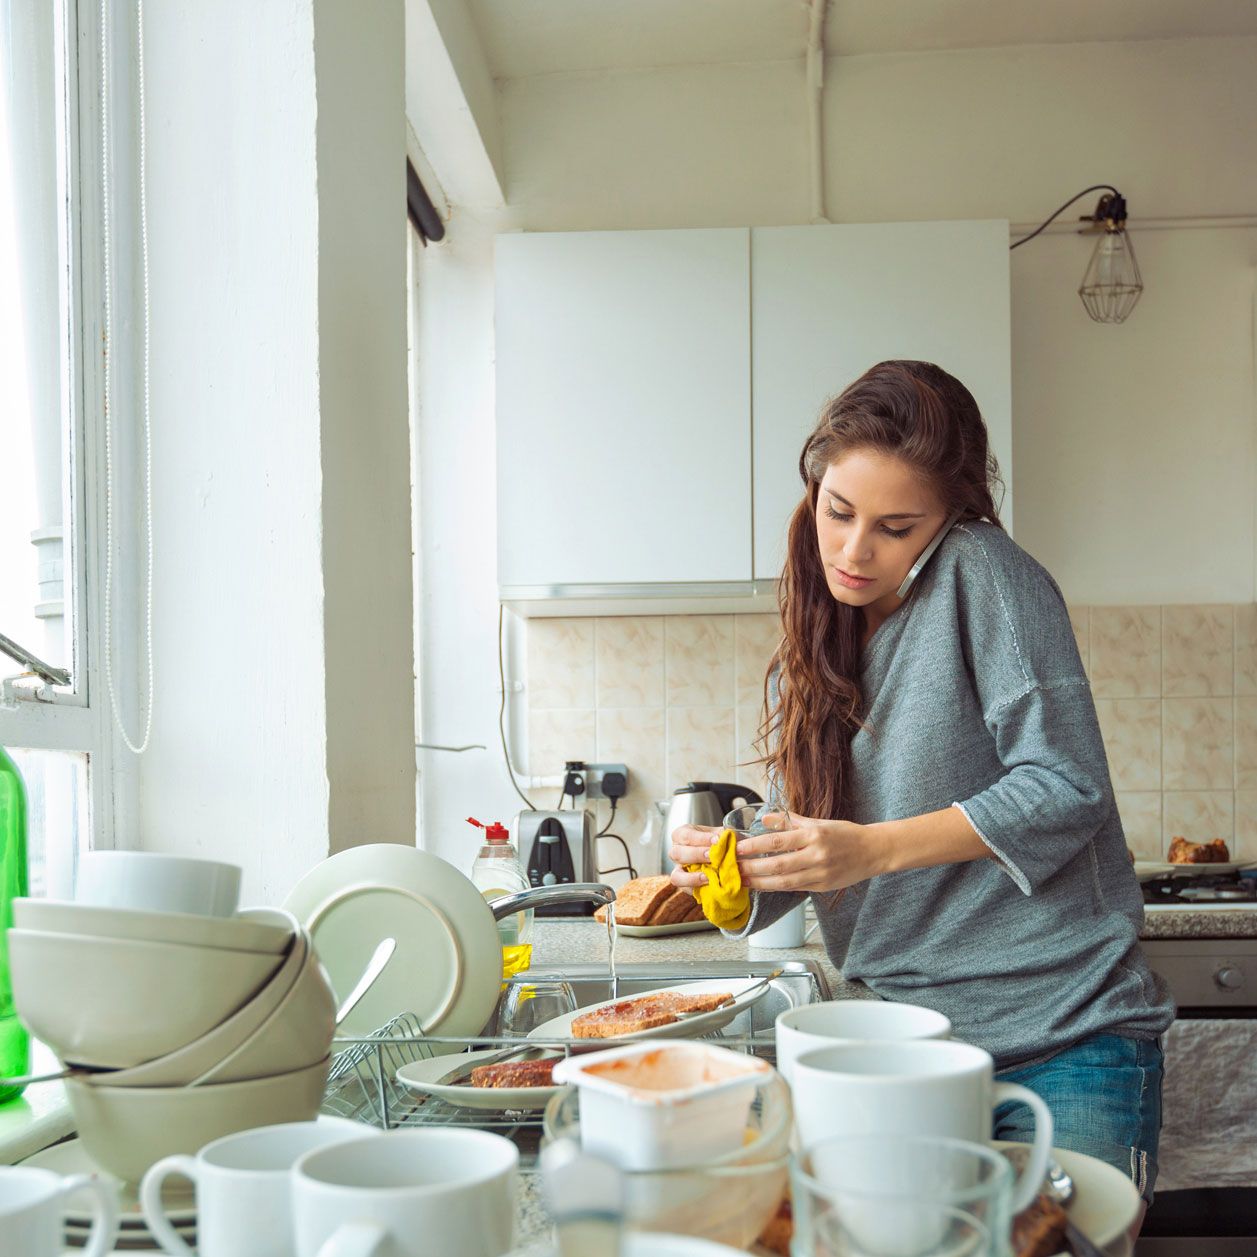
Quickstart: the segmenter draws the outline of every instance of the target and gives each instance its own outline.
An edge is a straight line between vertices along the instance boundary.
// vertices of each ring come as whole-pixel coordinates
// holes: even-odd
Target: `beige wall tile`
[[[733,706],[699,706],[695,707],[669,707],[667,714],[667,780],[669,793],[691,780],[739,782],[735,767],[736,751],[736,715]]]
[[[597,760],[604,762],[624,762],[629,768],[629,793],[625,802],[632,800],[640,806],[651,800],[664,798],[669,793],[666,780],[666,716],[663,707],[648,708],[602,708],[597,713]]]
[[[1162,690],[1163,696],[1230,695],[1233,689],[1234,657],[1234,614],[1231,605],[1219,606],[1167,606],[1163,608],[1162,635],[1163,680]]]
[[[1235,723],[1235,739],[1234,784],[1236,789],[1257,789],[1257,696],[1249,697],[1235,697],[1234,703]]]
[[[780,617],[771,614],[740,614],[735,617],[735,658],[736,702],[739,707],[762,704],[767,669],[781,636]]]
[[[1237,860],[1257,861],[1257,790],[1240,790],[1235,793],[1235,821],[1233,855]]]
[[[1229,790],[1234,788],[1234,759],[1233,700],[1225,698],[1168,698],[1163,701],[1163,788],[1170,790]]]
[[[1235,667],[1234,692],[1239,695],[1257,695],[1257,604],[1246,604],[1235,607]]]
[[[1164,847],[1162,831],[1162,795],[1160,791],[1139,791],[1135,792],[1116,792],[1115,796],[1127,844],[1139,859],[1156,861],[1162,858]]]
[[[734,616],[730,615],[714,616],[678,616],[665,618],[666,665],[665,684],[666,702],[669,707],[732,706],[734,697]]]
[[[1157,607],[1091,607],[1089,621],[1090,675],[1095,697],[1155,697],[1161,694],[1161,609]]]
[[[1162,737],[1162,721],[1161,702],[1157,699],[1097,699],[1095,703],[1115,791],[1146,791],[1161,789]]]
[[[594,620],[580,618],[552,618],[527,620],[528,693],[530,709],[592,707],[595,701],[594,676]]]
[[[1204,842],[1219,837],[1229,844],[1233,841],[1235,794],[1230,791],[1204,791],[1200,792],[1166,792],[1163,801],[1163,848],[1167,850],[1172,837],[1181,836],[1193,842]]]
[[[1090,675],[1090,608],[1086,606],[1069,606],[1068,611],[1084,670]]]
[[[761,718],[761,708],[757,705],[738,706],[736,711],[737,729],[736,776],[735,781],[756,791],[763,798],[767,798],[764,765],[757,762],[762,751],[755,744]]]
[[[631,707],[662,706],[664,699],[664,629],[662,617],[611,617],[597,620],[595,633],[596,683],[597,703],[599,707]]]
[[[596,760],[596,712],[591,708],[531,709],[529,715],[528,775],[547,776],[562,773],[566,760],[575,759],[587,761]],[[539,808],[553,808],[557,803],[560,792],[556,789],[534,790],[524,790]]]

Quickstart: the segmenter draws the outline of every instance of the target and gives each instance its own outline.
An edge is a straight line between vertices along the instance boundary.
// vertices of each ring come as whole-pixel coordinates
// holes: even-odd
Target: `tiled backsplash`
[[[528,621],[528,771],[534,775],[556,774],[567,759],[626,762],[632,789],[620,808],[615,830],[631,841],[642,829],[650,799],[663,799],[689,779],[735,781],[762,791],[763,776],[752,746],[761,714],[763,678],[779,632],[776,615],[737,615],[536,619]],[[1176,833],[1194,840],[1223,837],[1239,857],[1257,859],[1257,604],[1237,606],[1071,607],[1079,648],[1091,682],[1128,843],[1141,858],[1158,858]],[[556,791],[533,792],[538,805],[552,806]]]

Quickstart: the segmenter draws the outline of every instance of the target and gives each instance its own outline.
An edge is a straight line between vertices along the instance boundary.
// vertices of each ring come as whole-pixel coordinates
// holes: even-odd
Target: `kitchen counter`
[[[1213,908],[1195,908],[1159,907],[1146,909],[1145,925],[1140,938],[1151,939],[1184,938],[1214,939],[1257,937],[1257,906],[1237,907],[1220,907]]]

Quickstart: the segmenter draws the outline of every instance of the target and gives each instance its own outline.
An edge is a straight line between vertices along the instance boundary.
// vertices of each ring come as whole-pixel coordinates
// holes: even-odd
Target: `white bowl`
[[[307,945],[306,956],[293,984],[273,1010],[237,1046],[194,1078],[193,1086],[259,1078],[308,1066],[328,1055],[336,1030],[337,1001],[329,978],[308,936],[303,930]]]
[[[218,918],[178,913],[160,913],[35,898],[17,898],[13,903],[14,924],[20,928],[52,933],[157,942],[172,942],[195,946],[257,952],[278,956],[288,950],[298,923],[290,914],[275,909],[247,909],[231,918]]]
[[[178,1153],[192,1155],[211,1141],[244,1129],[314,1119],[323,1099],[331,1057],[304,1069],[254,1080],[191,1088],[137,1088],[90,1085],[75,1079],[66,1080],[66,1091],[82,1142],[96,1163],[128,1182],[138,1182],[150,1166],[163,1157]]]
[[[264,986],[282,962],[274,955],[176,944],[84,937],[14,928],[7,935],[15,1006],[29,1029],[67,1063],[123,1069],[182,1048],[226,1019]]]
[[[308,991],[297,1000],[292,1019],[310,1039],[298,1043],[290,1036],[283,1040],[288,1052],[272,1051],[263,1056],[252,1053],[232,1069],[242,1048],[253,1042],[263,1027],[269,1026],[280,1008],[290,1003],[298,985],[310,986],[309,967],[318,971],[308,933],[300,928],[285,961],[256,995],[224,1021],[184,1047],[129,1069],[105,1070],[82,1078],[88,1085],[143,1087],[175,1087],[194,1084],[213,1074],[218,1082],[236,1081],[299,1069],[315,1063],[327,1054],[333,1027],[323,1043],[322,1027],[306,1014],[313,992]],[[322,1002],[330,1004],[333,998],[329,991]],[[261,1065],[248,1073],[254,1061]]]
[[[242,870],[236,865],[163,853],[132,851],[91,851],[80,856],[76,875],[75,900],[80,903],[105,907],[229,917],[237,911]]]

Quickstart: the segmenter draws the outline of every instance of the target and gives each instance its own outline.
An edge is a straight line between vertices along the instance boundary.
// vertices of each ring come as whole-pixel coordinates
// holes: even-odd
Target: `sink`
[[[779,1013],[792,1007],[829,1000],[832,996],[823,972],[816,961],[729,960],[693,963],[675,962],[617,964],[618,996],[625,999],[654,990],[693,981],[726,978],[764,978],[780,967],[782,974],[771,982],[768,992],[724,1028],[723,1037],[761,1039],[770,1049],[773,1043],[775,1019]],[[611,999],[610,974],[606,965],[587,964],[583,965],[537,965],[507,980],[489,1034],[507,1036],[522,1032],[509,1022],[507,994],[511,986],[526,986],[543,980],[563,980],[572,988],[578,1008]],[[526,1000],[513,1005],[522,1008]]]

